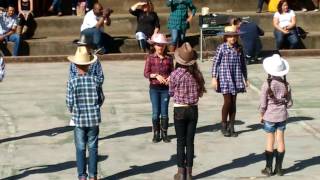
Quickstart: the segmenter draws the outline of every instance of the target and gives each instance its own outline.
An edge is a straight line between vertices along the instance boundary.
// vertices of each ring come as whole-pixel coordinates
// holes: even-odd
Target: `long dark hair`
[[[199,88],[198,89],[200,96],[200,97],[205,93],[207,92],[205,86],[205,81],[201,72],[199,69],[198,65],[199,64],[195,63],[192,65],[188,66],[180,64],[177,62],[176,61],[175,69],[180,68],[186,69],[186,71],[190,73],[195,79],[197,83]]]
[[[279,100],[275,97],[274,93],[271,88],[272,77],[269,73],[268,75],[267,81],[268,85],[267,94],[273,99],[277,102]],[[289,92],[288,87],[288,83],[286,79],[286,75],[283,76],[283,80],[282,82],[284,83],[286,91],[285,89],[285,91],[284,98],[287,99],[288,97]]]
[[[283,4],[286,3],[288,4],[287,0],[280,0],[279,4],[277,5],[277,9],[280,14],[284,13],[283,12],[282,9]]]

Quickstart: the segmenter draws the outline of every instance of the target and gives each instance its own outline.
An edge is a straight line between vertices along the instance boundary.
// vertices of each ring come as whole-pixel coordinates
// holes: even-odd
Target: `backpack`
[[[5,65],[4,61],[2,57],[0,57],[0,82],[4,79],[5,73]]]

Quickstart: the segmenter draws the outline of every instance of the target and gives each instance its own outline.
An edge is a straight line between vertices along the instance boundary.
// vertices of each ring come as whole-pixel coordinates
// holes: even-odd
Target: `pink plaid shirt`
[[[194,77],[188,72],[185,69],[181,68],[177,68],[176,70],[172,72],[170,76],[169,89],[169,94],[172,98],[173,96],[174,103],[178,104],[187,105],[196,105],[198,102],[200,96],[199,91],[199,87]]]

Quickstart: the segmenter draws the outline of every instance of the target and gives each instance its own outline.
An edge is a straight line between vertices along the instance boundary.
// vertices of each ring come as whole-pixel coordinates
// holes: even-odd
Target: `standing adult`
[[[8,9],[8,11],[4,13],[0,16],[0,43],[3,43],[8,41],[13,42],[14,42],[13,55],[14,56],[18,56],[20,49],[21,39],[20,35],[16,33],[17,27],[17,17],[15,14],[15,8],[11,6],[9,6]]]
[[[285,44],[284,44],[287,40],[290,49],[295,49],[299,47],[299,38],[297,34],[296,27],[296,16],[294,11],[290,9],[286,0],[283,0],[279,2],[278,7],[278,12],[275,13],[273,19],[273,25],[275,29],[274,31],[274,35],[276,40],[276,47],[278,50],[283,48]]]
[[[146,49],[150,49],[147,43],[147,39],[150,39],[152,35],[158,33],[160,29],[160,25],[158,16],[156,12],[154,12],[154,8],[152,3],[151,0],[143,0],[133,5],[129,10],[129,12],[133,15],[137,17],[137,21],[136,38],[138,42],[139,46],[142,51],[146,52]]]
[[[107,42],[106,35],[104,32],[104,26],[105,24],[109,26],[111,22],[110,16],[113,11],[110,9],[103,9],[103,6],[99,3],[95,3],[92,10],[87,13],[84,18],[83,22],[81,26],[81,34],[84,35],[96,51],[98,51],[102,53],[106,53],[106,44]]]
[[[186,31],[190,26],[192,19],[196,12],[196,8],[193,4],[192,0],[166,0],[166,3],[169,8],[170,6],[171,12],[168,21],[168,29],[170,30],[171,34],[171,45],[169,49],[172,52],[174,52],[176,48],[177,47],[181,44],[182,44],[184,40],[186,35]],[[189,8],[191,11],[190,15],[188,12]]]
[[[235,26],[225,26],[224,39],[224,43],[223,43],[217,47],[214,62],[212,68],[212,84],[214,88],[217,92],[222,94],[224,99],[224,103],[222,109],[222,113],[221,130],[222,134],[226,137],[237,137],[237,133],[236,133],[234,128],[236,112],[236,104],[237,94],[246,91],[246,86],[248,85],[247,78],[247,71],[245,59],[242,50],[242,48],[238,42],[238,38],[240,33],[242,32],[238,32]]]
[[[78,0],[72,0],[72,15],[77,15],[77,11],[76,11],[78,4]],[[85,13],[89,12],[92,8],[92,5],[93,1],[91,0],[86,0],[85,3],[86,3],[85,12]]]
[[[258,4],[257,11],[255,12],[260,13],[261,13],[263,8],[263,3],[264,5],[265,0],[258,0]]]
[[[169,88],[169,94],[173,97],[174,101],[174,122],[177,139],[177,160],[178,172],[174,176],[174,180],[185,180],[183,179],[192,180],[192,172],[194,153],[194,140],[198,118],[198,101],[201,96],[206,92],[205,85],[204,87],[205,82],[203,76],[196,63],[197,55],[196,51],[192,49],[191,45],[186,42],[181,47],[177,49],[174,55],[176,63],[175,70],[171,73],[170,77]]]
[[[62,14],[62,1],[60,0],[52,0],[52,3],[49,9],[47,10],[52,13],[57,13],[57,16],[62,16],[63,12]]]
[[[19,16],[20,20],[18,27],[17,33],[23,35],[25,35],[28,30],[28,29],[31,25],[31,22],[33,17],[33,13],[34,5],[33,7],[34,1],[32,0],[19,0],[18,3]]]
[[[164,34],[160,34],[155,34],[149,42],[153,47],[154,51],[151,50],[149,55],[147,55],[145,64],[144,73],[145,78],[149,78],[150,86],[149,93],[152,106],[152,117],[153,131],[154,133],[152,141],[156,143],[161,141],[161,139],[165,142],[171,142],[167,135],[168,126],[169,120],[168,111],[169,99],[168,89],[169,91],[169,85],[168,87],[170,73],[173,71],[173,61],[172,57],[167,54],[166,45],[169,43],[166,38]],[[161,131],[161,138],[160,136],[160,129]],[[160,126],[160,121],[161,123],[161,129]]]

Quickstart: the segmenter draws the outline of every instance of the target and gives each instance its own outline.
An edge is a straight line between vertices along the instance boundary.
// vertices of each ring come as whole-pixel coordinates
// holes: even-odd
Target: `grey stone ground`
[[[61,179],[65,180],[76,179],[75,154],[72,130],[65,127],[68,123],[70,117],[65,107],[65,91],[68,67],[68,63],[41,63],[37,64],[7,64],[7,77],[0,85],[0,178],[11,179]],[[103,119],[101,126],[99,148],[101,159],[99,166],[99,174],[102,179],[135,179],[139,180],[148,179],[171,179],[176,170],[175,161],[175,150],[176,140],[174,136],[174,128],[170,126],[169,133],[173,140],[168,144],[161,143],[151,144],[151,110],[148,93],[148,82],[143,77],[143,61],[132,61],[130,62],[102,62],[106,78],[104,85],[105,94],[107,98],[102,109]],[[258,123],[258,89],[266,76],[261,65],[249,65],[249,76],[252,86],[247,93],[238,95],[237,129],[242,134],[237,138],[223,138],[218,131],[222,101],[221,95],[214,93],[210,87],[210,73],[211,62],[199,63],[206,77],[208,92],[200,101],[199,106],[200,110],[199,115],[198,131],[195,142],[195,157],[194,172],[195,178],[204,179],[264,179],[260,172],[264,165],[263,153],[265,141],[264,134]],[[290,58],[291,70],[288,78],[293,87],[294,107],[290,111],[291,117],[289,121],[286,133],[287,152],[285,158],[284,167],[288,169],[285,177],[272,177],[272,179],[320,179],[320,152],[320,112],[319,106],[320,96],[319,92],[320,62],[318,57],[302,57],[300,58]],[[170,117],[172,117],[172,107],[170,107]]]

